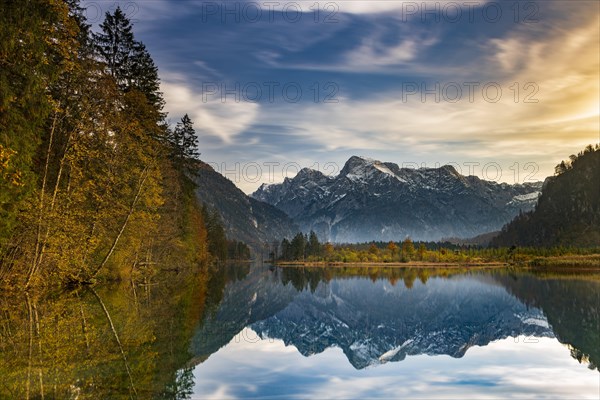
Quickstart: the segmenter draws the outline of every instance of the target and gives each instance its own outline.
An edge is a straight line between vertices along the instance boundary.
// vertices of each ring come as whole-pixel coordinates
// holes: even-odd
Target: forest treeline
[[[30,0],[17,2],[3,1],[0,16],[0,285],[7,287],[29,287],[94,281],[98,277],[121,278],[139,274],[151,274],[167,263],[171,269],[203,262],[213,255],[226,258],[227,242],[218,215],[197,203],[191,176],[198,155],[198,140],[191,120],[187,115],[172,129],[167,121],[157,68],[144,44],[135,39],[131,23],[119,8],[107,14],[97,33],[91,31],[78,0]]]
[[[301,233],[296,234],[292,240],[284,239],[279,243],[275,245],[271,257],[277,261],[306,263],[317,262],[340,263],[409,263],[413,262],[432,263],[452,263],[471,264],[495,262],[510,263],[522,263],[527,262],[532,265],[540,264],[546,258],[573,256],[564,262],[571,264],[585,264],[598,261],[594,255],[600,254],[600,247],[583,247],[563,246],[541,247],[526,246],[522,247],[498,247],[454,244],[449,242],[415,242],[408,237],[401,241],[375,241],[367,243],[343,244],[321,243],[315,233],[311,231],[309,235]]]

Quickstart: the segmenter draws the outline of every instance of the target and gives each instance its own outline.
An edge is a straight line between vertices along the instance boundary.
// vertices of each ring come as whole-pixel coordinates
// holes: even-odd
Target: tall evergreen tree
[[[123,91],[134,89],[138,90],[144,94],[150,104],[160,110],[164,107],[164,102],[160,87],[160,80],[158,74],[158,70],[145,45],[135,39],[130,21],[118,6],[114,14],[106,13],[105,21],[100,26],[103,32],[94,35],[95,46],[99,57],[106,65],[108,72],[117,82]]]
[[[320,256],[321,254],[321,245],[315,232],[311,230],[309,236],[308,242],[306,246],[307,247],[307,251],[306,252],[308,256]]]
[[[186,114],[176,126],[171,135],[170,139],[174,155],[178,162],[185,165],[189,160],[198,159],[200,154],[198,150],[198,137],[193,127],[193,123],[187,114]]]
[[[145,45],[140,42],[136,42],[134,46],[133,55],[131,60],[130,85],[144,94],[152,105],[162,111],[165,103],[160,89],[160,81],[158,73],[158,69],[153,60]]]
[[[117,82],[122,88],[126,88],[129,84],[132,57],[136,44],[133,33],[131,23],[122,11],[118,6],[113,15],[107,11],[104,22],[100,26],[102,33],[95,34],[94,37],[96,48],[101,58],[106,64],[109,73]]]
[[[184,154],[186,158],[194,159],[198,158],[200,154],[198,151],[198,137],[193,127],[193,123],[187,113],[182,119],[181,123]]]

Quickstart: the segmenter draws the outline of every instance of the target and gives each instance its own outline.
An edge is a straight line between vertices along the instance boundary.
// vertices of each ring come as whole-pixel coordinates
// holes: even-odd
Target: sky
[[[201,157],[248,194],[264,183],[275,183],[307,166],[335,176],[351,155],[365,156],[411,168],[451,164],[465,175],[476,175],[489,180],[512,183],[541,180],[554,173],[554,166],[591,143],[600,142],[600,1],[568,1],[359,1],[274,1],[202,1],[191,0],[85,1],[88,20],[97,25],[106,13],[119,5],[134,23],[136,38],[144,42],[158,65],[170,123],[175,124],[186,112],[192,119],[200,140]]]

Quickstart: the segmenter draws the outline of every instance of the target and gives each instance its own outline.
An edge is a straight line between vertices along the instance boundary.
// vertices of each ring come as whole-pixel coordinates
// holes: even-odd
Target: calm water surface
[[[175,274],[134,285],[79,290],[42,298],[29,297],[0,299],[0,398],[114,398],[468,398],[600,398],[600,376],[596,367],[600,361],[600,275],[585,273],[554,273],[363,268],[308,269],[304,268],[274,268],[247,265]]]

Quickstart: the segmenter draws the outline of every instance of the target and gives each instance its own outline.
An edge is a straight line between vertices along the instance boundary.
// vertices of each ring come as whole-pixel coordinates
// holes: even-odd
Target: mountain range
[[[253,323],[251,327],[263,338],[280,338],[287,345],[294,345],[303,356],[318,354],[331,347],[340,347],[354,368],[359,369],[392,361],[403,361],[406,356],[425,354],[433,356],[443,354],[458,358],[462,357],[471,346],[485,346],[493,341],[516,335],[553,337],[544,315],[536,308],[529,309],[500,287],[486,282],[480,282],[475,278],[448,280],[432,278],[425,285],[418,281],[411,290],[401,285],[392,285],[385,280],[372,281],[368,279],[335,280],[327,284],[320,284],[313,293],[306,291],[299,293],[287,307],[270,318]]]
[[[363,242],[375,240],[401,240],[408,236],[416,240],[438,240],[451,237],[471,237],[499,230],[521,212],[526,212],[534,208],[542,188],[543,182],[517,184],[497,183],[459,174],[454,167],[448,165],[437,168],[401,168],[396,164],[353,155],[345,164],[339,175],[332,177],[308,168],[303,169],[293,178],[287,178],[280,184],[263,184],[251,197],[274,206],[288,215],[305,233],[313,229],[322,240],[337,242]]]

